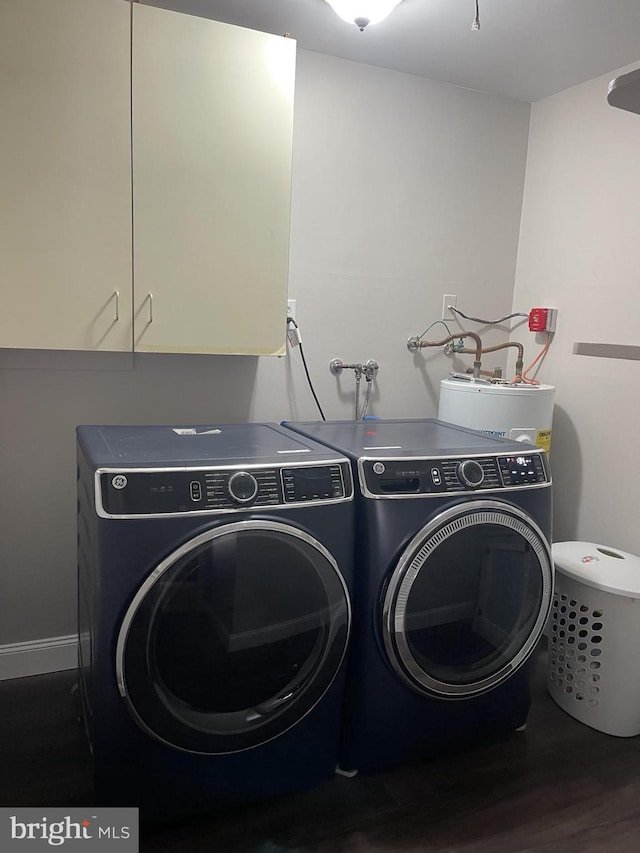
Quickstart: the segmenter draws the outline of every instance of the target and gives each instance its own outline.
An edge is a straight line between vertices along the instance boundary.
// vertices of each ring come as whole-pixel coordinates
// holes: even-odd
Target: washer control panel
[[[524,452],[519,455],[507,454],[495,456],[401,459],[361,459],[359,463],[361,480],[366,494],[374,497],[424,495],[481,491],[491,491],[544,485],[552,482],[545,452]]]
[[[201,469],[165,469],[143,470],[136,469],[112,470],[101,469],[96,474],[96,502],[98,514],[103,517],[136,517],[239,510],[251,507],[274,507],[313,503],[322,503],[352,499],[353,491],[349,463],[345,460],[333,463],[312,465],[225,467]]]

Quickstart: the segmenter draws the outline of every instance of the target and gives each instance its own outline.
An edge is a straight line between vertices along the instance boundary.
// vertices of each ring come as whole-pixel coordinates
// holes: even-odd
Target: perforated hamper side
[[[556,564],[556,583],[549,628],[548,684],[550,695],[559,706],[582,723],[611,735],[626,737],[640,735],[640,600],[596,589],[565,576]]]

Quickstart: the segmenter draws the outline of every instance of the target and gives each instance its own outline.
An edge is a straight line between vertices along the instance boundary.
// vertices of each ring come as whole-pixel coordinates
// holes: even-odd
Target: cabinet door
[[[135,3],[133,13],[134,348],[145,351],[280,355],[284,352],[287,290],[295,47],[292,40]]]
[[[120,350],[131,350],[130,15],[129,4],[121,0],[1,0],[0,9],[0,277],[2,293],[0,316],[0,347]]]

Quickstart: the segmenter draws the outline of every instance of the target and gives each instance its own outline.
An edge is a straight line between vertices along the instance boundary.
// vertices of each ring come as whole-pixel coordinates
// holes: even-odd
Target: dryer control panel
[[[534,487],[550,484],[551,480],[546,454],[542,452],[524,452],[520,455],[509,454],[488,456],[382,459],[359,459],[359,473],[363,493],[370,497],[397,497],[422,495],[461,494],[477,491],[501,491],[507,489]]]
[[[354,496],[349,463],[345,460],[333,463],[278,466],[217,467],[196,469],[170,468],[149,470],[133,469],[99,469],[96,473],[96,509],[99,516],[115,518],[168,516],[195,513],[228,512],[257,507],[266,508],[325,503],[350,499]]]

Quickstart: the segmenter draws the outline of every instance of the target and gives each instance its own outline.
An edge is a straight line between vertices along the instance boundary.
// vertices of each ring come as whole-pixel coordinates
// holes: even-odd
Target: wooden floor
[[[630,853],[640,847],[640,738],[623,739],[607,736],[582,725],[559,709],[545,692],[546,660],[540,655],[533,707],[526,732],[513,734],[500,741],[385,774],[349,779],[338,777],[312,793],[232,810],[221,816],[143,829],[140,850],[158,853],[375,853],[415,853],[432,850],[441,853],[512,853],[519,850],[552,853]],[[75,673],[67,672],[0,683],[0,806],[71,806],[91,803],[90,776],[82,730],[77,722],[75,700],[71,693]]]

